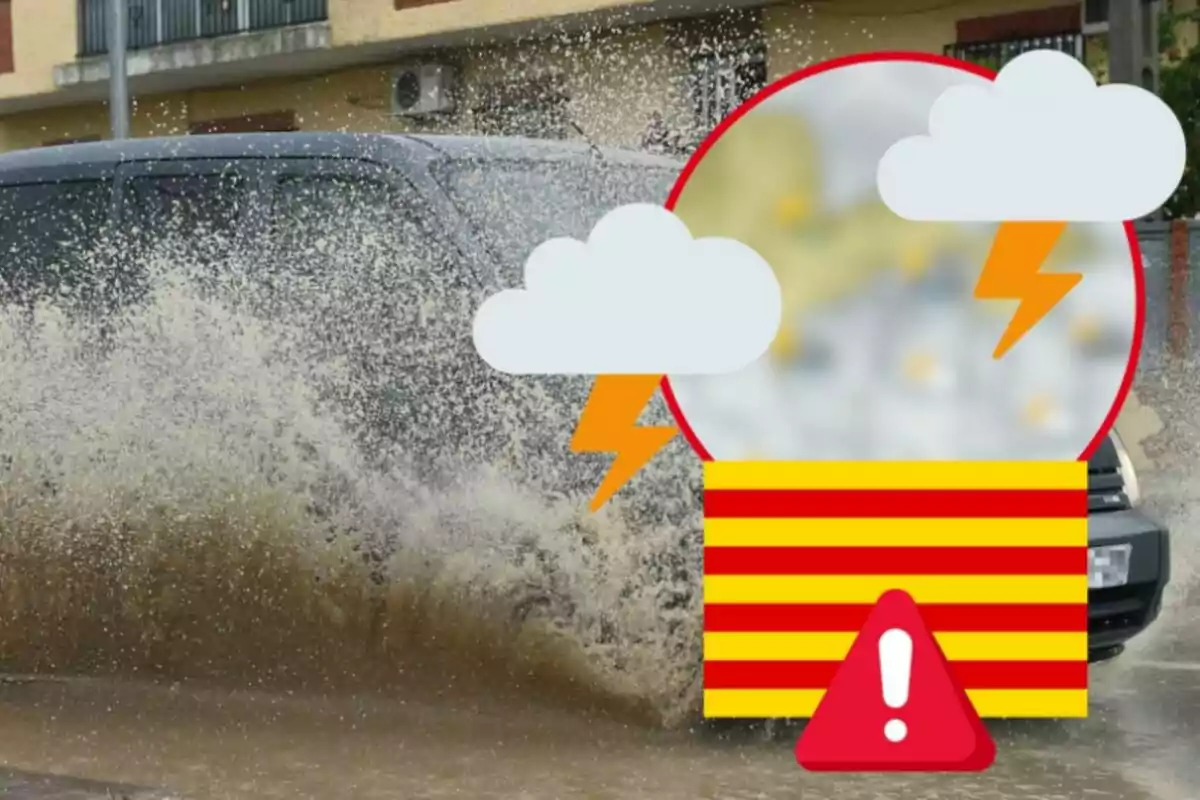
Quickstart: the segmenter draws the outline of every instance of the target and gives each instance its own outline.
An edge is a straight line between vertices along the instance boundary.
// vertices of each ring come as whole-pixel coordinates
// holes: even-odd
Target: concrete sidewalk
[[[14,771],[0,768],[0,798],[7,800],[179,800],[177,795],[161,791],[115,784],[108,784],[76,778]]]

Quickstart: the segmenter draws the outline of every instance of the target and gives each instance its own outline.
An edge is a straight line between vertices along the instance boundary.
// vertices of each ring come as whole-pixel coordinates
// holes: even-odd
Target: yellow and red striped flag
[[[904,589],[914,598],[959,681],[981,717],[1082,717],[1087,715],[1087,462],[709,462],[705,464],[704,663],[704,712],[707,717],[769,718],[810,717],[876,600],[889,589]]]

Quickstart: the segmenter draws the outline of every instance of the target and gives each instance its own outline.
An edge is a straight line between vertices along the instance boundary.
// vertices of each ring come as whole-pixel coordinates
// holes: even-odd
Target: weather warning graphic
[[[479,354],[494,368],[515,374],[593,374],[598,376],[572,441],[574,450],[616,453],[612,468],[593,499],[593,510],[601,506],[677,432],[674,428],[640,428],[635,425],[651,395],[657,390],[664,373],[699,374],[733,372],[755,361],[766,351],[778,330],[781,308],[779,283],[769,264],[750,247],[730,238],[693,238],[686,225],[667,209],[651,205],[629,205],[612,211],[597,223],[586,243],[567,238],[548,241],[532,253],[525,266],[525,289],[506,290],[488,299],[475,315],[474,338]]]
[[[996,756],[982,717],[1082,717],[1088,715],[1088,592],[1128,565],[1112,548],[1088,547],[1088,460],[1105,442],[1133,375],[1142,322],[1142,264],[1129,221],[1150,214],[1172,194],[1184,171],[1185,141],[1178,120],[1155,95],[1130,85],[1097,85],[1087,68],[1061,52],[1033,50],[1010,61],[999,74],[929,55],[881,54],[818,64],[771,85],[720,124],[689,161],[665,206],[619,207],[597,221],[588,240],[551,239],[528,256],[524,287],[505,290],[483,303],[473,325],[477,351],[493,368],[514,374],[585,374],[597,376],[571,441],[575,452],[611,452],[612,464],[590,505],[598,510],[679,432],[704,462],[704,715],[711,718],[812,718],[795,749],[800,766],[817,771],[979,771]],[[660,386],[677,424],[639,427],[639,418]]]

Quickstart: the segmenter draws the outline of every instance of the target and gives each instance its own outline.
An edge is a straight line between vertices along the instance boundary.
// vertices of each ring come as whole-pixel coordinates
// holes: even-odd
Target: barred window
[[[1037,49],[1051,49],[1066,53],[1082,61],[1085,57],[1084,48],[1084,37],[1078,33],[1064,33],[1055,35],[980,42],[956,43],[945,46],[943,54],[997,71],[1010,61],[1023,53]]]
[[[696,138],[703,138],[735,109],[765,87],[767,80],[766,51],[764,46],[756,45],[730,52],[714,51],[704,52],[693,56],[691,66],[691,90]]]

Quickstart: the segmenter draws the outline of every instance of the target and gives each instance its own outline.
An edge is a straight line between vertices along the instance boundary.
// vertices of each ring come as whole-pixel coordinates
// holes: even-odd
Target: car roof
[[[291,157],[363,158],[388,161],[407,153],[461,159],[573,160],[594,157],[598,151],[602,158],[624,164],[678,170],[681,165],[669,159],[621,150],[594,148],[586,143],[567,141],[545,141],[512,137],[486,137],[474,136],[292,132],[286,133],[217,134],[112,140],[37,148],[0,155],[0,172],[48,167],[67,167],[139,161]]]
[[[534,160],[589,159],[595,157],[624,164],[635,165],[679,171],[683,164],[665,157],[615,148],[601,148],[586,142],[570,140],[545,140],[517,137],[468,136],[458,135],[418,135],[406,134],[402,138],[424,144],[449,158],[460,159],[513,159]]]
[[[352,134],[322,133],[258,133],[254,134],[222,134],[124,139],[43,147],[0,155],[0,170],[56,166],[73,166],[131,161],[284,156],[357,156],[371,149],[375,138]]]

